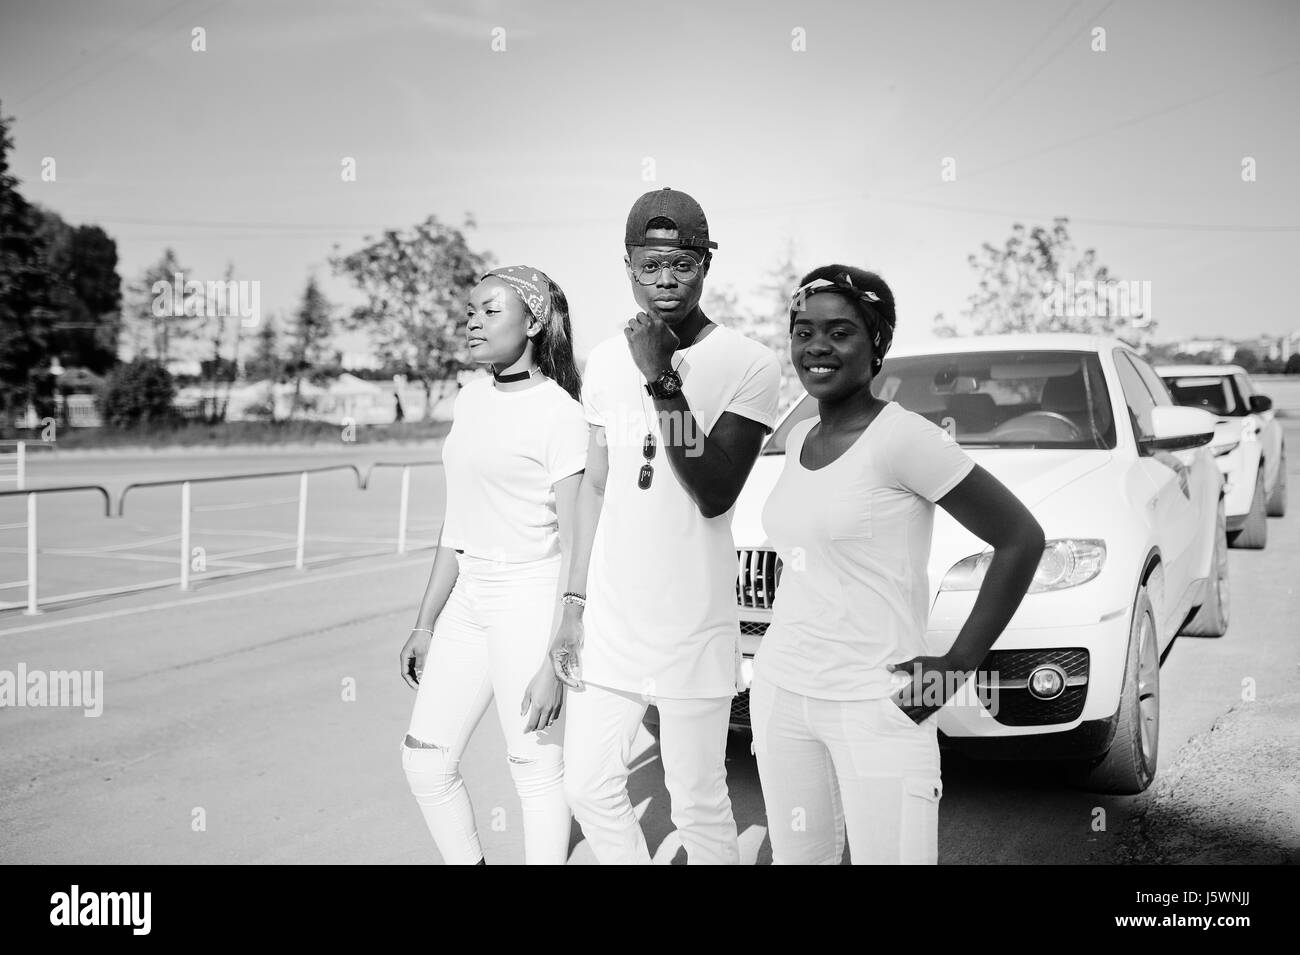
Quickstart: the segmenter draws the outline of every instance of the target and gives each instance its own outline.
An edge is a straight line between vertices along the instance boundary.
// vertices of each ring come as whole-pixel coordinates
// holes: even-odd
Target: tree
[[[701,304],[702,309],[711,319],[767,346],[777,358],[781,369],[781,402],[783,407],[799,393],[801,386],[790,358],[789,300],[802,274],[795,265],[796,250],[792,241],[787,241],[779,259],[768,271],[759,289],[759,304],[750,310],[741,306],[734,288],[710,286],[706,291]]]
[[[315,276],[311,276],[307,284],[292,327],[285,370],[293,377],[294,389],[290,416],[301,406],[301,386],[303,379],[319,381],[332,371],[337,375],[337,369],[331,365],[330,340],[333,334],[334,310],[319,288]]]
[[[115,242],[98,226],[71,226],[53,211],[35,206],[39,222],[38,230],[46,249],[46,263],[52,277],[51,302],[52,313],[49,349],[65,366],[86,368],[101,375],[117,363],[117,347],[121,322],[121,280],[117,270],[118,256]]]
[[[185,283],[184,270],[172,248],[168,247],[156,263],[146,268],[130,286],[124,318],[133,339],[136,354],[150,354],[165,364],[170,360],[171,345],[174,339],[195,335],[199,323],[194,314],[198,300],[197,295],[186,295],[184,288],[174,288],[178,277]]]
[[[174,418],[173,403],[175,391],[172,377],[162,362],[146,357],[137,357],[130,362],[117,366],[109,375],[99,400],[102,420],[111,427],[129,427],[137,425],[170,421]]]
[[[37,371],[48,364],[52,319],[52,278],[46,263],[46,251],[38,231],[38,217],[17,188],[20,181],[9,172],[8,155],[13,143],[10,133],[12,117],[6,118],[0,109],[0,417],[6,426],[31,402],[43,416],[53,410],[52,376]]]
[[[251,380],[269,380],[273,383],[278,382],[285,374],[285,362],[280,349],[279,338],[274,319],[268,316],[259,326],[255,340],[254,353],[245,364],[245,376]]]
[[[1231,363],[1241,366],[1248,373],[1253,373],[1260,370],[1260,361],[1259,357],[1255,351],[1249,348],[1243,347],[1238,347],[1235,352]]]
[[[1284,373],[1290,375],[1300,375],[1300,353],[1296,353],[1291,355],[1288,359],[1285,366]]]
[[[1068,231],[1068,218],[1058,216],[1050,229],[1038,225],[1028,231],[1022,223],[1013,224],[1011,235],[1001,247],[986,242],[967,260],[978,281],[958,324],[946,322],[942,314],[934,316],[934,332],[940,336],[1029,332],[1079,332],[1114,335],[1140,347],[1154,331],[1147,283],[1124,282],[1111,275],[1091,248],[1079,255]]]
[[[242,317],[232,305],[236,300],[233,262],[228,262],[222,281],[226,293],[224,303],[213,297],[214,288],[206,287],[204,293],[205,305],[201,322],[204,332],[212,346],[211,358],[200,361],[200,376],[209,391],[211,400],[209,420],[213,422],[224,420],[229,401],[230,391],[238,374],[238,362],[243,326]],[[229,358],[223,355],[223,347],[228,337],[232,339]],[[225,386],[224,398],[220,393],[223,382]],[[233,336],[229,331],[233,324]]]
[[[433,384],[455,380],[455,373],[467,364],[464,343],[464,302],[478,279],[489,266],[488,257],[471,249],[462,230],[442,224],[432,215],[406,233],[388,229],[381,238],[346,256],[336,253],[329,260],[336,273],[348,275],[366,297],[366,303],[354,309],[345,321],[348,327],[368,331],[382,364],[421,381],[425,397],[424,420],[431,420],[434,403]],[[473,229],[472,219],[465,221],[464,230]]]

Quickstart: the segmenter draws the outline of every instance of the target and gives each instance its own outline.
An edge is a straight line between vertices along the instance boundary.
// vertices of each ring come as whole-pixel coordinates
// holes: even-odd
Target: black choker
[[[503,383],[508,383],[525,380],[531,377],[533,373],[531,370],[511,374],[503,375],[497,374],[494,369],[493,375],[496,382]]]

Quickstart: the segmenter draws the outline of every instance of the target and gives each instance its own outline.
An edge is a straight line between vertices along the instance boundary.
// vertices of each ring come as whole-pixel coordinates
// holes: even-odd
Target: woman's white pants
[[[563,790],[563,712],[555,724],[539,732],[524,733],[520,705],[525,689],[545,660],[554,613],[561,557],[520,564],[458,555],[459,575],[446,605],[436,622],[402,753],[403,765],[412,791],[446,864],[476,864],[483,856],[470,798],[458,766],[470,737],[494,698],[505,741],[508,762],[523,814],[513,820],[504,806],[493,810],[493,825],[522,825],[527,864],[563,864],[567,859],[571,818]]]
[[[918,725],[889,698],[846,701],[817,699],[788,691],[762,678],[756,671],[749,699],[756,757],[766,809],[774,864],[840,864],[843,855],[845,827],[853,864],[933,864],[937,862],[938,807],[942,792],[936,725],[933,717]]]

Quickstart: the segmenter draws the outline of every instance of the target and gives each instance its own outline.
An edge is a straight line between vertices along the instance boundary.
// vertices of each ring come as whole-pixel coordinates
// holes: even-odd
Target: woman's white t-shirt
[[[560,552],[553,486],[560,480],[585,469],[589,431],[582,405],[549,377],[525,390],[503,391],[489,377],[471,381],[460,390],[454,405],[452,427],[444,442],[442,455],[446,480],[446,512],[441,544],[477,557],[505,562],[527,562],[549,558]]]
[[[928,569],[935,503],[969,474],[975,464],[945,430],[890,401],[846,452],[829,464],[812,471],[799,462],[804,440],[819,418],[799,422],[789,433],[783,471],[765,504],[761,521],[783,564],[773,607],[773,617],[755,659],[755,673],[778,686],[809,697],[837,700],[871,699],[891,695],[890,675],[885,666],[924,654],[929,592]]]

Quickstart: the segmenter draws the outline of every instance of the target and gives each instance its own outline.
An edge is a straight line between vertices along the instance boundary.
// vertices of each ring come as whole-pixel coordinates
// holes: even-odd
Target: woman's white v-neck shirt
[[[935,504],[969,474],[975,464],[945,430],[890,401],[849,449],[833,462],[812,471],[800,461],[804,440],[819,418],[799,422],[789,433],[783,471],[765,504],[761,521],[783,564],[770,624],[755,659],[755,672],[782,688],[811,697],[835,700],[871,699],[890,695],[890,675],[884,667],[924,653],[929,591],[928,566]]]

